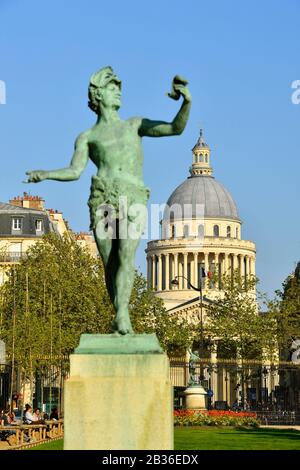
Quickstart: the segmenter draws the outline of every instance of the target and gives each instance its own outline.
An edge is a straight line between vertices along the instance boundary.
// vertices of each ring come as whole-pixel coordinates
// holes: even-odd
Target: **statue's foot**
[[[118,313],[116,317],[113,322],[113,328],[114,332],[116,332],[122,335],[131,334],[135,333],[134,332],[132,328],[130,319],[128,313]]]

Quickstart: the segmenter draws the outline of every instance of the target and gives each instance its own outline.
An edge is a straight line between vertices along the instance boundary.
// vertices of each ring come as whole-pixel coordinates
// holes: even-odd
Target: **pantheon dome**
[[[205,141],[201,130],[200,135],[192,150],[192,164],[189,170],[190,175],[173,191],[167,201],[161,224],[161,240],[151,240],[147,245],[147,274],[148,284],[163,301],[168,310],[180,309],[192,303],[196,293],[189,284],[199,287],[201,282],[203,293],[203,299],[211,300],[220,293],[218,286],[202,278],[203,271],[224,274],[231,274],[238,269],[241,276],[255,275],[255,245],[252,241],[243,240],[241,234],[241,221],[236,203],[231,194],[213,175],[213,169],[211,165],[211,149]],[[171,282],[178,278],[178,286]]]
[[[189,204],[195,209],[197,205],[204,204],[204,217],[223,218],[231,219],[236,221],[240,220],[236,204],[228,190],[212,176],[194,175],[196,176],[191,176],[178,186],[168,199],[167,204],[170,207],[177,204],[181,207],[182,211],[185,204]],[[194,209],[191,216],[196,217],[196,211]]]

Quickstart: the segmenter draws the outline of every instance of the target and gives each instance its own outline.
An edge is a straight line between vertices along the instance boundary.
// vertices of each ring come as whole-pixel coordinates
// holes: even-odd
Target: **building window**
[[[208,156],[206,154],[205,158],[205,162],[208,163]]]
[[[204,238],[204,225],[202,224],[201,223],[198,227],[198,236],[200,239]]]
[[[203,155],[204,154],[200,153],[200,162],[204,161],[203,160]]]
[[[219,227],[218,225],[214,225],[213,229],[213,233],[215,237],[219,237]]]
[[[171,227],[171,238],[175,238],[175,227],[173,224]]]
[[[35,223],[35,227],[37,232],[41,232],[43,227],[42,226],[42,220],[36,220]]]
[[[237,226],[236,231],[236,237],[238,240],[239,236],[239,230]]]
[[[12,230],[17,231],[21,231],[22,227],[22,219],[20,218],[13,218],[12,221]]]
[[[227,226],[227,237],[230,238],[231,236],[231,227],[229,226]]]
[[[187,238],[188,236],[189,238],[189,227],[188,225],[184,225],[183,230],[183,237]]]

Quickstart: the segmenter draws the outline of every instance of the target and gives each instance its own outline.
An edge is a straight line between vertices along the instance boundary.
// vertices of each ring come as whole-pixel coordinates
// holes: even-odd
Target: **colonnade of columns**
[[[186,276],[193,285],[199,286],[199,278],[200,268],[204,268],[206,272],[218,270],[221,275],[231,273],[235,270],[239,270],[240,276],[250,276],[255,275],[255,257],[247,254],[242,254],[218,252],[166,252],[164,253],[147,255],[147,278],[149,287],[158,291],[174,289],[188,289],[188,284],[187,280],[181,277],[178,278],[179,286],[172,285],[171,282],[177,276]],[[208,288],[208,281],[206,277],[205,283],[204,288]]]

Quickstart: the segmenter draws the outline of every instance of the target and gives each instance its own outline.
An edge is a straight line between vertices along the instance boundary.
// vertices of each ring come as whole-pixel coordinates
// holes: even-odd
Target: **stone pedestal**
[[[195,410],[204,410],[207,408],[206,405],[206,398],[207,394],[204,388],[200,385],[191,385],[184,391],[185,397],[185,407],[186,409]]]
[[[169,376],[169,362],[167,356],[162,352],[155,335],[127,335],[123,337],[112,335],[83,335],[79,346],[70,359],[70,378],[65,382],[64,450],[162,450],[173,449],[173,399],[172,388]]]

